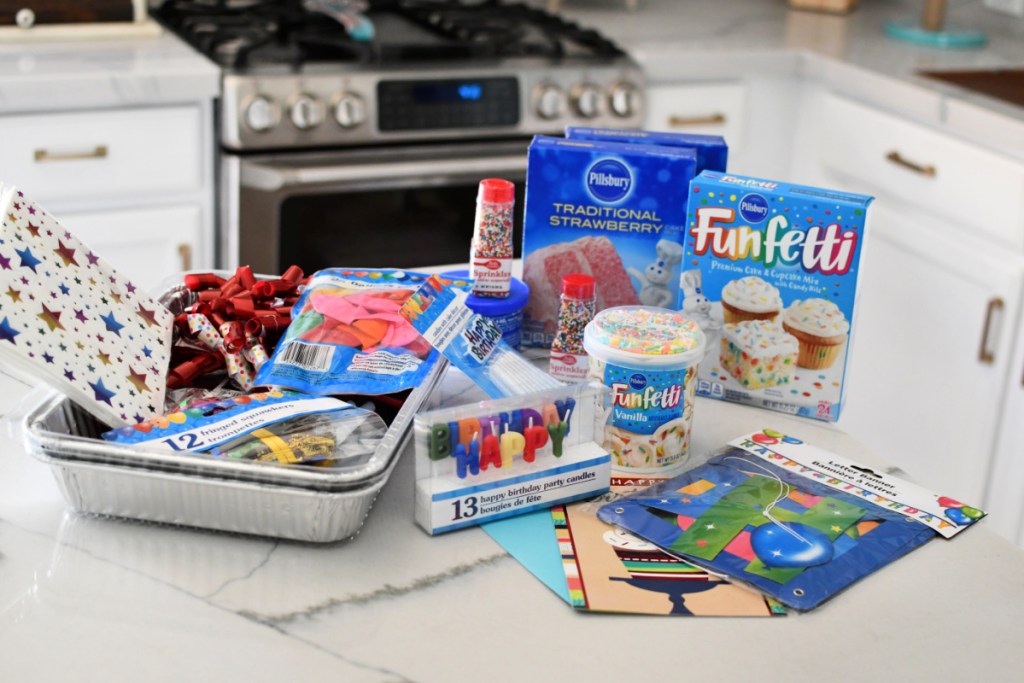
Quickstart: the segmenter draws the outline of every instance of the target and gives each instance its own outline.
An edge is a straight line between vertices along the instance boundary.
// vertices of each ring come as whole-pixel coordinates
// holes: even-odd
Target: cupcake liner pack
[[[690,183],[681,285],[683,313],[700,324],[708,340],[708,352],[698,369],[697,395],[738,402],[832,422],[838,420],[843,406],[848,352],[856,318],[856,292],[866,234],[868,210],[873,197],[705,170]]]

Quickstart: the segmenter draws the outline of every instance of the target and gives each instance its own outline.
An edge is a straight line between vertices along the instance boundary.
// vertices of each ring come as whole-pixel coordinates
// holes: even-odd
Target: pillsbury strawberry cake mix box
[[[578,273],[594,276],[596,283],[596,310],[623,305],[643,305],[677,309],[680,303],[678,286],[689,183],[696,173],[696,154],[694,149],[536,136],[529,148],[523,236],[523,278],[530,287],[530,299],[524,311],[523,346],[550,347],[556,331],[563,276]]]
[[[869,209],[873,197],[705,170],[691,182],[680,282],[683,313],[702,327],[710,349],[698,369],[697,394],[829,421],[838,420],[843,404],[849,351],[856,315],[857,288]]]

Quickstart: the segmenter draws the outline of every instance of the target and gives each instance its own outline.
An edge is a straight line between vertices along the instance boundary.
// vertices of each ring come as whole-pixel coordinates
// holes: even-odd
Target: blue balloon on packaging
[[[827,563],[832,559],[834,552],[832,541],[826,534],[810,526],[794,522],[788,523],[771,523],[760,526],[753,531],[750,538],[752,548],[759,559],[770,568],[803,568]]]
[[[959,508],[950,508],[945,511],[945,516],[955,523],[962,526],[970,524],[975,520],[963,512],[963,510]]]

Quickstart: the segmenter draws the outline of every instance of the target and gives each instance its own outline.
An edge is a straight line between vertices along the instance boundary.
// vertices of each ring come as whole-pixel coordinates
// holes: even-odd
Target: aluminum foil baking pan
[[[314,542],[331,542],[350,537],[357,532],[407,444],[415,413],[444,375],[445,362],[438,362],[425,383],[412,391],[369,460],[353,470],[220,460],[212,457],[156,451],[112,443],[96,437],[105,428],[63,396],[53,394],[33,408],[23,420],[23,435],[28,451],[49,465],[68,504],[83,512]]]
[[[440,382],[448,363],[440,357],[424,382],[412,390],[371,456],[350,467],[285,466],[276,464],[221,459],[205,455],[174,452],[110,442],[99,437],[108,428],[60,394],[51,394],[31,409],[22,421],[22,432],[27,450],[50,466],[68,503],[84,512],[315,542],[329,542],[347,538],[357,531],[391,473],[410,436],[414,415]],[[177,289],[169,290],[162,299],[173,313],[182,293]]]

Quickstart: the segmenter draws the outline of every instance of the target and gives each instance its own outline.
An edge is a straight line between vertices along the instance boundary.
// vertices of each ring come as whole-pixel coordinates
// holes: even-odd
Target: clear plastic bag
[[[101,436],[108,441],[176,451],[183,451],[211,457],[288,465],[304,465],[356,467],[370,459],[388,429],[378,414],[334,398],[309,396],[287,391],[269,391],[202,403],[132,426],[106,432]]]

